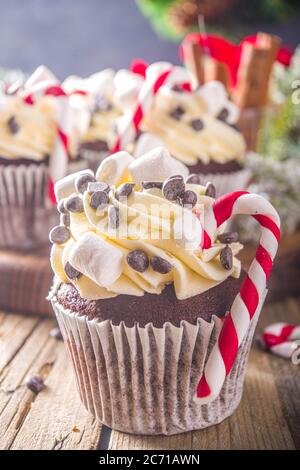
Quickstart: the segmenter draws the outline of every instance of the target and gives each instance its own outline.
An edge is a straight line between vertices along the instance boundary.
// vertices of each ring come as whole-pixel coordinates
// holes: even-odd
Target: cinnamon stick
[[[193,88],[197,88],[204,83],[204,79],[203,52],[201,46],[195,41],[192,40],[185,43],[183,47],[184,61],[186,66],[188,70],[191,74],[191,79]]]

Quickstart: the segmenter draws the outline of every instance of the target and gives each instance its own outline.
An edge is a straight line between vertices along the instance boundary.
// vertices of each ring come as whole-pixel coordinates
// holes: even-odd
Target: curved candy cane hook
[[[273,261],[277,250],[280,237],[280,220],[276,211],[270,203],[261,196],[243,191],[227,194],[216,201],[211,208],[207,208],[204,214],[204,223],[205,227],[202,248],[205,249],[210,247],[215,237],[219,226],[234,215],[251,215],[258,221],[261,227],[261,235],[259,244],[255,257],[241,286],[240,291],[233,302],[230,313],[225,317],[219,336],[206,364],[195,394],[195,401],[200,404],[205,404],[213,400],[219,395],[225,379],[232,367],[240,345],[244,338],[266,288],[266,283],[272,268]]]

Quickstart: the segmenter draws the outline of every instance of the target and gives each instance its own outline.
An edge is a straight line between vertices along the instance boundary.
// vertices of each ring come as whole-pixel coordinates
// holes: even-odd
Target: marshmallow
[[[174,238],[177,244],[187,249],[195,250],[199,248],[202,240],[202,227],[199,219],[190,211],[184,210],[181,216],[177,217],[174,221],[173,228]]]
[[[157,147],[144,155],[133,161],[128,168],[134,182],[139,183],[143,181],[163,181],[170,176],[179,174],[185,177],[189,174],[189,172],[186,166],[172,157],[166,148],[162,147]]]
[[[228,110],[228,116],[227,121],[229,124],[233,124],[238,121],[239,115],[239,111],[237,106],[228,99],[228,95],[225,86],[220,82],[216,81],[212,81],[207,83],[201,87],[195,93],[202,98],[205,102],[208,108],[209,113],[215,116],[219,114],[224,108]]]
[[[54,186],[54,190],[56,199],[57,202],[63,198],[67,197],[75,192],[76,192],[75,183],[76,178],[81,175],[86,174],[90,174],[88,175],[94,176],[93,172],[91,170],[87,169],[86,170],[82,170],[71,174],[57,181]]]
[[[53,84],[57,84],[58,80],[56,76],[45,66],[40,64],[32,74],[27,80],[24,85],[24,88],[29,89],[30,89],[37,84],[41,82],[45,82],[46,81]]]
[[[120,276],[122,272],[123,252],[111,244],[105,241],[98,235],[89,231],[76,243],[70,253],[70,257],[69,258],[71,265],[81,273],[88,277],[99,285],[105,287],[112,285]]]
[[[162,140],[153,135],[149,133],[143,133],[139,138],[136,144],[134,152],[134,158],[138,158],[149,152],[157,147],[163,147],[164,144]]]
[[[120,109],[125,110],[129,108],[132,109],[136,103],[137,98],[140,90],[145,80],[140,76],[125,69],[121,69],[115,74],[114,81],[115,92],[114,93],[114,102]]]
[[[110,185],[115,185],[121,182],[124,178],[126,174],[127,170],[129,166],[135,159],[128,153],[124,151],[120,151],[108,157],[102,161],[96,173],[96,177],[97,181],[105,182]]]

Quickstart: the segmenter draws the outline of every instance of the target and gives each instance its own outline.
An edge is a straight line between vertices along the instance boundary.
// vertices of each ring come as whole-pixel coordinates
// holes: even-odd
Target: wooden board
[[[62,342],[49,336],[49,331],[54,327],[54,320],[33,316],[25,316],[0,312],[0,449],[98,449],[100,445],[101,425],[91,417],[80,402],[71,368]],[[134,436],[112,431],[109,441],[109,449],[173,449],[177,450],[228,449],[300,449],[300,367],[294,366],[288,361],[271,355],[253,347],[248,367],[244,394],[241,404],[235,414],[219,425],[202,430],[169,437]],[[282,303],[266,306],[259,322],[259,331],[268,323],[276,321],[300,322],[300,301],[289,299]],[[26,377],[31,374],[41,374],[45,379],[46,388],[36,396],[24,385]]]
[[[10,251],[4,251],[0,250],[0,308],[8,311],[46,315],[52,315],[52,307],[46,299],[52,282],[53,276],[49,261],[49,246],[33,253],[21,253]]]

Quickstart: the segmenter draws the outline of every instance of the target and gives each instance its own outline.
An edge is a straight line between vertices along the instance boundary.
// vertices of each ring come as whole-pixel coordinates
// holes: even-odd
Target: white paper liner
[[[240,348],[231,371],[226,380],[218,398],[208,405],[199,406],[192,399],[205,363],[223,322],[214,315],[210,324],[199,317],[196,326],[182,320],[180,328],[166,322],[162,328],[156,328],[150,323],[143,328],[136,325],[130,328],[125,326],[123,322],[115,327],[111,321],[98,322],[68,311],[61,307],[53,294],[52,304],[72,362],[81,399],[88,410],[103,423],[111,428],[125,432],[139,434],[162,434],[169,435],[203,428],[219,423],[232,414],[239,405],[242,395],[246,365],[256,324],[265,298],[264,296],[254,316],[249,330]]]
[[[251,171],[246,168],[235,172],[225,173],[221,173],[203,174],[199,173],[201,179],[201,183],[210,182],[214,184],[217,193],[217,197],[221,196],[228,193],[241,190],[246,190],[249,184],[251,177]]]
[[[47,243],[50,229],[58,222],[58,216],[55,208],[49,199],[48,194],[48,168],[46,164],[34,165],[11,165],[5,166],[0,164],[0,248],[5,248],[21,250],[29,250]]]

